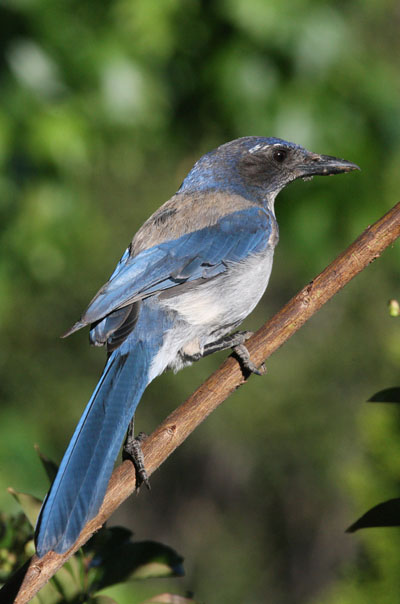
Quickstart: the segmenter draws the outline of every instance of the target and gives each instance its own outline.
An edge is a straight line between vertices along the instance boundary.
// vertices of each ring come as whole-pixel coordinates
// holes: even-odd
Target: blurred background
[[[0,509],[10,511],[18,507],[6,491],[7,485],[43,497],[49,486],[32,445],[59,461],[102,369],[105,351],[88,348],[88,334],[80,332],[65,341],[58,338],[78,317],[98,288],[106,281],[127,244],[144,220],[173,194],[196,159],[206,151],[233,138],[248,135],[277,136],[303,145],[314,151],[343,157],[360,165],[363,171],[336,178],[294,183],[281,194],[276,204],[281,236],[268,293],[243,327],[255,330],[344,249],[369,224],[375,221],[399,200],[400,124],[400,5],[398,1],[226,0],[69,0],[1,0],[0,7]],[[398,273],[400,254],[397,244],[353,281],[268,361],[268,375],[253,378],[218,409],[151,478],[152,490],[131,498],[111,521],[132,528],[137,538],[162,540],[185,557],[185,578],[130,584],[107,590],[120,604],[136,602],[161,591],[190,592],[203,603],[345,604],[400,603],[400,537],[397,529],[372,529],[350,536],[343,530],[372,505],[400,494],[400,417],[397,406],[364,404],[375,391],[399,384],[400,321],[389,317],[386,300],[400,296]],[[227,355],[221,352],[176,375],[165,374],[147,389],[137,414],[137,428],[149,432],[214,370]]]

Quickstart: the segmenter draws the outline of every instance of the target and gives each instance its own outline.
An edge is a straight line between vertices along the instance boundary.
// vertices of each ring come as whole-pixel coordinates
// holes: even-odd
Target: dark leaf
[[[395,498],[375,506],[368,511],[345,531],[349,533],[354,532],[362,528],[381,527],[400,526],[400,498]]]
[[[184,574],[182,563],[184,559],[171,548],[157,542],[147,541],[135,543],[131,541],[131,532],[121,527],[114,527],[103,530],[96,534],[84,548],[85,554],[91,556],[89,575],[90,593],[94,593],[108,586],[131,579],[139,579],[153,577],[161,577],[180,576]]]
[[[51,484],[54,480],[58,470],[58,468],[57,464],[42,454],[38,446],[36,445],[35,444],[35,449],[38,454],[49,480]]]
[[[367,402],[390,403],[400,403],[400,387],[395,387],[382,390],[373,395]]]

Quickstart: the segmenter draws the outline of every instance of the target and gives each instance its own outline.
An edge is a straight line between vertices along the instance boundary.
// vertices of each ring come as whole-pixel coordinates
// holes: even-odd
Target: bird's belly
[[[178,295],[158,300],[163,308],[176,312],[177,324],[166,333],[163,346],[153,361],[149,374],[151,379],[160,374],[167,366],[176,371],[191,363],[202,355],[206,345],[213,343],[236,328],[254,308],[266,289],[272,269],[273,249],[269,248],[263,252],[253,256],[240,263],[230,265],[226,272],[200,285]]]
[[[175,297],[174,296],[162,302],[171,309],[176,311],[185,322],[194,327],[198,327],[203,333],[212,331],[219,327],[227,326],[226,332],[230,331],[229,327],[239,324],[254,308],[263,294],[267,286],[272,268],[273,251],[270,247],[263,252],[252,256],[244,261],[229,265],[226,272],[211,280]]]

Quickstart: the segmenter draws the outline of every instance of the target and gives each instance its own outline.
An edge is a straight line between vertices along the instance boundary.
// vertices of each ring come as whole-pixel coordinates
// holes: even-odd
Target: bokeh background
[[[256,329],[360,233],[399,200],[400,181],[400,3],[394,0],[322,0],[113,0],[4,0],[0,1],[0,510],[16,510],[6,486],[44,496],[48,485],[32,445],[59,461],[104,364],[104,350],[89,349],[86,332],[61,341],[59,337],[78,317],[100,285],[108,278],[121,254],[142,222],[176,190],[199,155],[226,141],[244,135],[278,136],[300,143],[317,152],[341,156],[360,164],[363,172],[291,185],[279,197],[276,208],[282,234],[268,292],[244,327]],[[253,378],[204,423],[152,478],[152,490],[131,498],[111,520],[134,529],[137,539],[160,539],[185,556],[185,578],[129,584],[107,591],[121,603],[134,603],[160,591],[190,592],[203,603],[354,604],[400,603],[400,541],[398,529],[372,529],[350,536],[344,529],[373,504],[400,495],[400,418],[397,406],[364,404],[375,391],[399,384],[400,322],[388,316],[387,299],[399,296],[399,248],[396,244],[333,300],[268,361],[268,376]],[[164,374],[146,392],[137,414],[137,427],[149,432],[220,364],[224,353],[204,360],[177,375]]]

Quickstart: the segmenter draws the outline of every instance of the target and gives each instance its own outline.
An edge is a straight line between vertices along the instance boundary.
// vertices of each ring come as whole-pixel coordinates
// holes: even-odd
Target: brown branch
[[[246,343],[253,361],[259,365],[287,340],[323,305],[400,236],[400,201],[395,207],[373,225],[367,228],[357,240],[291,300]],[[143,449],[147,471],[150,476],[206,417],[236,389],[243,384],[245,380],[236,360],[230,357],[208,379],[153,432],[143,444]],[[16,604],[27,603],[78,548],[82,546],[103,524],[115,510],[135,489],[135,473],[130,462],[125,461],[114,472],[110,481],[105,499],[98,515],[86,525],[75,545],[67,553],[60,555],[51,552],[40,559],[34,556],[29,565],[25,565],[3,589],[0,593],[0,602],[11,602],[14,595]]]

